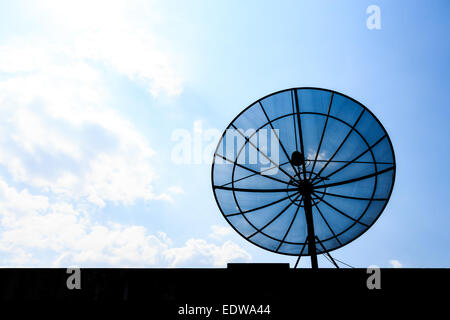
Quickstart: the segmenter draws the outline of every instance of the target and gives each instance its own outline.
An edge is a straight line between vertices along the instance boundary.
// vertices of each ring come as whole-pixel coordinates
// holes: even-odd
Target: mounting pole
[[[310,193],[306,192],[303,195],[303,199],[306,219],[307,225],[308,237],[307,235],[308,243],[308,251],[310,255],[311,259],[311,265],[313,269],[317,269],[318,267],[317,255],[315,243],[315,237],[313,220],[312,211],[311,197]]]

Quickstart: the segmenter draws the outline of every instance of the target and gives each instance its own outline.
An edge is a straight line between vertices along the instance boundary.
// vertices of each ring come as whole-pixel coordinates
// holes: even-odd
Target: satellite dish
[[[386,131],[378,119],[363,105],[350,97],[331,90],[307,87],[289,89],[273,93],[258,100],[242,111],[228,126],[219,142],[215,152],[212,167],[212,185],[216,201],[225,219],[242,237],[259,247],[280,254],[298,256],[297,265],[301,256],[310,256],[312,268],[317,268],[317,254],[326,254],[338,268],[329,252],[350,243],[370,228],[382,213],[391,195],[395,178],[395,158],[392,144]]]

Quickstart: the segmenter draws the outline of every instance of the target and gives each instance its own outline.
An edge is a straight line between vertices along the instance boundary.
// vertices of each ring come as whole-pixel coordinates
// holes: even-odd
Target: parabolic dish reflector
[[[352,241],[368,230],[382,213],[392,192],[395,176],[395,156],[389,136],[378,119],[362,104],[340,93],[325,89],[311,88],[294,88],[270,94],[247,107],[227,127],[215,151],[212,169],[212,182],[215,198],[224,217],[235,230],[247,240],[260,247],[277,253],[289,255],[311,255],[313,250],[318,254],[336,249]]]

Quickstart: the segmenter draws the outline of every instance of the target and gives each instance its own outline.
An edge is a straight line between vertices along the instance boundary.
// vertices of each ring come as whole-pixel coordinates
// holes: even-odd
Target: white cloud
[[[17,76],[0,82],[0,110],[2,114],[0,121],[0,164],[6,167],[14,179],[45,191],[64,195],[73,199],[82,197],[100,206],[104,206],[106,201],[129,204],[138,199],[150,200],[159,197],[153,191],[151,184],[157,176],[150,164],[155,153],[142,135],[135,130],[132,124],[106,105],[107,97],[101,95],[102,91],[106,91],[97,71],[83,62],[71,65],[55,66],[45,72],[22,76]],[[84,77],[79,74],[89,74]]]
[[[168,95],[178,95],[182,89],[182,79],[174,67],[169,53],[161,49],[161,43],[144,22],[162,19],[154,5],[146,1],[127,2],[119,1],[44,1],[33,9],[43,23],[57,34],[28,37],[10,37],[9,42],[0,47],[0,73],[4,73],[5,77],[0,78],[0,165],[5,165],[15,181],[19,181],[41,189],[73,198],[81,197],[99,206],[104,206],[107,201],[129,204],[137,199],[174,201],[168,194],[156,194],[151,186],[157,175],[150,164],[155,153],[134,126],[109,106],[113,95],[106,83],[104,70],[105,66],[137,83],[146,85],[154,97],[162,92]]]
[[[178,186],[170,186],[168,189],[169,192],[175,194],[183,194],[185,193],[182,187]]]
[[[219,240],[228,235],[231,234],[232,231],[230,227],[224,226],[212,225],[211,228],[212,232],[209,235],[209,237]]]
[[[149,146],[145,138],[134,128],[132,124],[108,106],[111,96],[102,72],[92,60],[96,60],[112,66],[117,72],[125,74],[134,80],[148,82],[153,95],[163,91],[170,95],[180,93],[181,83],[170,66],[170,61],[157,47],[150,34],[112,29],[100,22],[101,31],[76,34],[73,44],[53,45],[37,40],[18,40],[11,44],[0,47],[0,72],[7,72],[7,77],[0,81],[0,110],[2,114],[0,133],[0,163],[7,167],[14,179],[52,192],[72,196],[79,195],[100,206],[104,206],[106,201],[130,203],[139,198],[170,200],[168,195],[154,195],[151,184],[157,176],[150,164],[151,158],[155,153]],[[123,28],[131,28],[126,19],[120,18]],[[57,6],[52,11],[63,10]]]
[[[126,76],[132,80],[140,82],[147,86],[150,93],[155,96],[162,92],[171,95],[181,94],[183,81],[173,65],[174,57],[167,52],[162,50],[162,41],[155,36],[155,32],[148,32],[152,21],[159,21],[163,19],[158,12],[158,8],[150,1],[109,1],[105,0],[97,1],[62,1],[46,0],[40,8],[42,14],[48,18],[49,22],[64,30],[65,36],[69,35],[73,41],[73,48],[66,48],[66,52],[72,54],[74,58],[83,59],[88,59],[99,62]]]
[[[156,96],[162,92],[165,92],[170,95],[177,95],[181,93],[182,89],[182,80],[176,73],[167,56],[160,51],[155,49],[156,41],[152,36],[141,31],[119,30],[115,29],[113,33],[111,30],[103,30],[81,37],[77,41],[75,51],[78,57],[92,59],[103,62],[108,66],[132,80],[144,83],[152,95]]]
[[[390,265],[394,268],[402,268],[403,266],[401,262],[397,260],[389,260]]]
[[[168,249],[164,254],[167,259],[171,262],[169,267],[176,267],[194,265],[212,265],[218,267],[222,267],[226,266],[226,263],[237,260],[242,261],[247,261],[251,260],[251,255],[241,248],[235,243],[231,241],[227,241],[220,246],[209,243],[202,239],[189,239],[186,243],[184,247]]]
[[[158,177],[151,163],[156,154],[146,139],[129,120],[110,106],[115,94],[108,85],[107,76],[110,72],[125,76],[138,85],[144,85],[153,96],[164,94],[171,96],[179,94],[182,89],[182,79],[174,66],[172,56],[162,48],[160,41],[152,32],[137,24],[147,19],[158,18],[145,1],[139,4],[143,10],[136,8],[132,11],[140,14],[140,18],[129,18],[129,2],[105,1],[101,2],[83,1],[63,2],[47,1],[35,6],[36,14],[50,35],[34,33],[32,37],[16,35],[12,32],[0,48],[0,184],[0,248],[2,264],[13,266],[32,265],[47,266],[50,260],[56,266],[65,264],[136,265],[143,266],[167,263],[164,252],[171,248],[172,241],[163,233],[151,235],[141,226],[119,224],[108,221],[99,222],[96,213],[108,203],[128,205],[138,200],[155,200],[174,201],[172,195],[179,194],[181,189],[169,189],[170,194],[154,191]]]
[[[236,244],[228,240],[221,245],[212,244],[202,239],[190,239],[181,247],[175,247],[172,240],[164,233],[149,234],[144,226],[132,225],[122,225],[117,223],[107,222],[101,223],[93,221],[88,211],[65,202],[51,202],[47,197],[34,195],[25,190],[19,191],[7,185],[4,181],[0,179],[0,223],[1,231],[0,238],[1,266],[38,266],[45,267],[51,265],[55,267],[74,266],[131,266],[135,267],[164,266],[176,267],[181,266],[224,266],[228,262],[237,260],[246,261],[251,259],[250,255]],[[46,260],[41,257],[42,251],[51,260]]]

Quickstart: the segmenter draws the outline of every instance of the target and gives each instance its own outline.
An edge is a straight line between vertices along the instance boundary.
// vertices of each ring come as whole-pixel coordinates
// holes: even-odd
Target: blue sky
[[[223,130],[242,109],[257,99],[272,92],[290,87],[311,86],[332,89],[353,97],[368,107],[383,123],[393,143],[397,162],[396,185],[385,212],[369,231],[352,243],[334,252],[335,257],[354,266],[449,267],[449,210],[445,201],[448,196],[450,175],[446,160],[449,156],[449,68],[450,6],[447,1],[370,1],[130,1],[75,1],[71,3],[18,1],[0,4],[0,159],[0,266],[162,267],[222,267],[228,262],[295,262],[294,258],[270,253],[251,245],[231,230],[217,208],[211,188],[209,161],[198,164],[175,164],[171,156],[176,143],[171,136],[178,130]],[[381,13],[381,30],[369,30],[366,26],[368,5],[378,5]],[[326,260],[319,258],[320,266],[330,266]],[[305,258],[300,265],[309,266]]]

